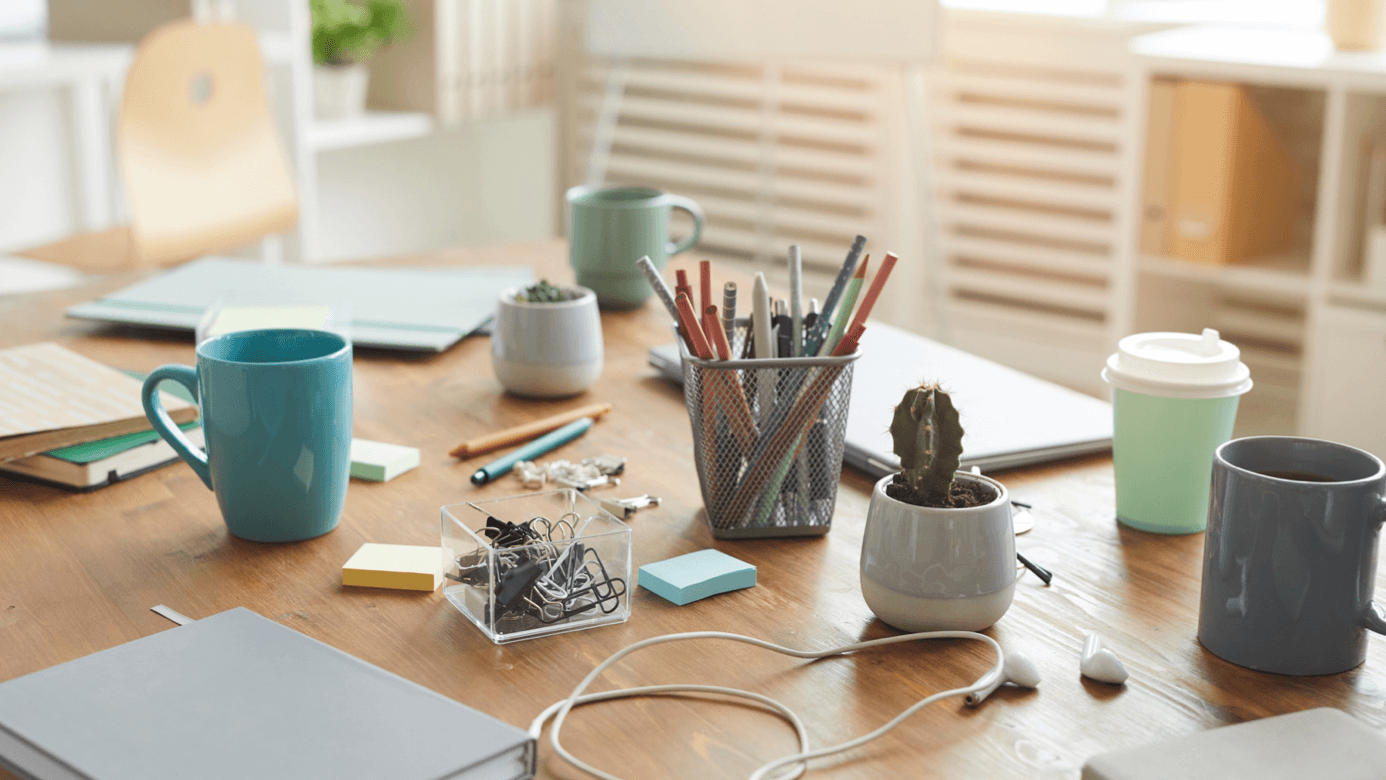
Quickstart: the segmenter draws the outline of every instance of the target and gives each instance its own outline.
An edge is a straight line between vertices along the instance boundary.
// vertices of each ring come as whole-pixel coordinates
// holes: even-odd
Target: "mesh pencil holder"
[[[689,353],[681,346],[685,401],[691,424],[697,470],[708,521],[714,537],[725,539],[824,535],[830,527],[841,469],[854,363],[858,356],[715,361],[698,359]],[[732,354],[740,354],[739,338]]]

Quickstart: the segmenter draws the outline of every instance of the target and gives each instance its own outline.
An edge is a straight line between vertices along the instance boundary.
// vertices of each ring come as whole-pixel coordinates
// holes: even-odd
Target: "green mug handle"
[[[145,379],[142,390],[142,403],[146,414],[154,429],[194,471],[211,490],[212,484],[207,456],[188,439],[172,420],[164,408],[156,389],[162,381],[169,380],[183,385],[195,399],[199,398],[198,380],[196,369],[184,365],[170,364],[158,367]]]
[[[667,254],[671,256],[684,252],[693,247],[699,239],[703,228],[704,216],[702,209],[695,201],[685,197],[673,195],[668,195],[668,201],[671,208],[683,210],[689,214],[693,219],[694,224],[692,233],[681,242],[675,243],[671,241],[667,247]]]

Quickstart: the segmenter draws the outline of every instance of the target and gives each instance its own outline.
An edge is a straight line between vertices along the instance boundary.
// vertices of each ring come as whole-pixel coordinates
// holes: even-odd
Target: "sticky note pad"
[[[683,605],[717,594],[754,586],[756,582],[756,567],[714,549],[706,549],[642,566],[639,570],[639,585],[678,605]]]
[[[418,466],[420,462],[420,451],[415,448],[360,439],[352,439],[350,476],[375,481],[388,481],[401,474]]]
[[[342,571],[342,585],[425,591],[433,592],[443,581],[444,554],[441,547],[365,543],[344,565]]]

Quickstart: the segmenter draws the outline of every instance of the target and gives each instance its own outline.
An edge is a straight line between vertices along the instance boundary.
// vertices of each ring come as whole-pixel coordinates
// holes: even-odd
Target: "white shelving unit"
[[[1364,140],[1386,130],[1386,54],[1336,52],[1326,35],[1316,31],[1200,26],[1159,32],[1134,39],[1131,44],[1143,123],[1145,86],[1156,76],[1231,81],[1247,84],[1299,164],[1302,178],[1302,248],[1295,252],[1217,267],[1149,257],[1122,264],[1132,293],[1127,322],[1135,331],[1211,318],[1230,340],[1245,344],[1244,353],[1257,384],[1243,405],[1270,430],[1331,438],[1381,453],[1386,451],[1386,414],[1379,402],[1379,387],[1386,370],[1386,289],[1369,289],[1361,281],[1363,217],[1360,197],[1365,169]],[[1126,174],[1140,176],[1134,166]]]

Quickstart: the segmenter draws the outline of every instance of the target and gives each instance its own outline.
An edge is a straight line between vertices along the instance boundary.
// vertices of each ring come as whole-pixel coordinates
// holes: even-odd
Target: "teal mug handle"
[[[688,198],[669,194],[668,198],[671,208],[683,210],[692,217],[694,224],[692,233],[680,243],[669,242],[666,253],[671,256],[684,252],[693,247],[699,239],[703,228],[704,216],[702,209],[696,202]]]
[[[193,445],[168,415],[156,390],[161,381],[170,380],[183,385],[195,399],[199,397],[197,370],[185,365],[170,364],[158,367],[145,379],[142,390],[142,403],[146,414],[154,429],[194,471],[211,490],[212,485],[208,460],[205,452]]]

